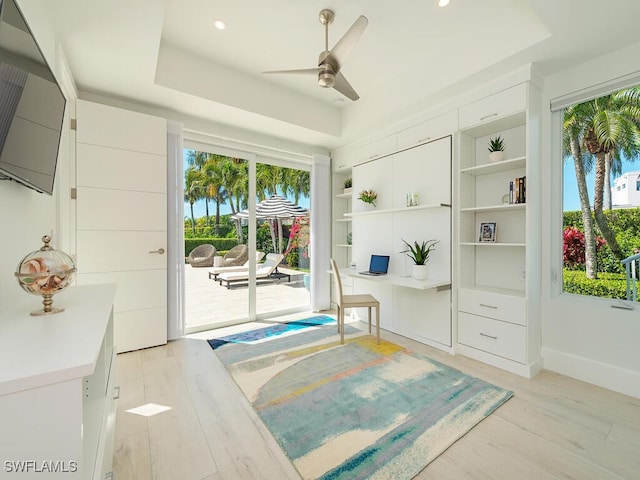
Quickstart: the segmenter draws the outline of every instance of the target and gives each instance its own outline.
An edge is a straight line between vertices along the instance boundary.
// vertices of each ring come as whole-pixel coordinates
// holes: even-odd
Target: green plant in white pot
[[[349,177],[345,179],[343,185],[344,188],[343,193],[347,193],[351,192],[352,186],[352,179],[353,178]]]
[[[498,136],[492,139],[491,137],[488,145],[489,157],[489,162],[492,163],[498,162],[504,160],[504,140],[500,137],[502,136]]]
[[[413,245],[402,239],[407,248],[399,253],[406,253],[407,256],[412,259],[414,263],[412,273],[412,277],[417,280],[425,280],[427,277],[427,265],[431,252],[435,249],[435,245],[440,242],[434,239],[418,243],[416,240]]]

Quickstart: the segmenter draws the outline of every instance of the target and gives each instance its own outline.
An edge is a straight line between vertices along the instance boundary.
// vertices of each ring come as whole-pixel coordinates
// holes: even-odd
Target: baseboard
[[[456,349],[458,354],[465,356],[521,376],[527,378],[531,378],[537,374],[542,368],[543,363],[541,359],[534,363],[529,365],[517,362],[485,352],[481,350],[462,344],[458,344]]]
[[[544,359],[544,368],[570,377],[640,399],[640,372],[627,369],[559,351],[548,348],[542,348],[542,355]]]

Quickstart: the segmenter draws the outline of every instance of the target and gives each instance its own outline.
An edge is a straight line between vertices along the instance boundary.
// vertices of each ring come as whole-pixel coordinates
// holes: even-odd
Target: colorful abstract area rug
[[[284,450],[304,479],[411,479],[452,444],[511,397],[512,393],[384,340],[378,345],[375,338],[347,325],[345,344],[340,346],[335,320],[330,323],[318,318],[318,322],[305,320],[308,325],[278,334],[262,329],[238,335],[238,342],[231,336],[209,341],[215,352]]]

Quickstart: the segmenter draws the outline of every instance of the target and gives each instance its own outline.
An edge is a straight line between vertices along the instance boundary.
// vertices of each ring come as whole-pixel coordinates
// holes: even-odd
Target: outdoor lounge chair
[[[221,267],[242,266],[248,259],[248,249],[247,245],[239,244],[230,249],[223,257]]]
[[[188,257],[188,263],[193,267],[209,267],[213,266],[216,249],[213,245],[209,244],[203,244],[194,248],[191,252]]]
[[[291,279],[290,275],[281,273],[276,270],[278,266],[284,258],[284,255],[272,253],[267,254],[265,262],[257,266],[256,274],[256,278],[260,283],[264,283],[268,281],[272,281],[281,280],[285,278]],[[226,283],[225,287],[229,288],[233,284],[248,284],[249,275],[248,271],[245,272],[227,272],[219,274],[217,278],[220,284]]]
[[[242,265],[238,266],[218,267],[214,267],[209,270],[209,279],[217,280],[218,275],[222,273],[235,272],[248,272],[249,268],[249,259]],[[264,252],[256,251],[256,265],[260,262],[264,256]],[[261,268],[259,264],[257,268]]]

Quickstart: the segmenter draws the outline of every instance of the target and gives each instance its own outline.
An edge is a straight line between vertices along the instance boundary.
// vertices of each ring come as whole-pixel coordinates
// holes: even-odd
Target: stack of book
[[[511,181],[509,187],[509,204],[517,204],[526,203],[526,176],[518,177]]]

